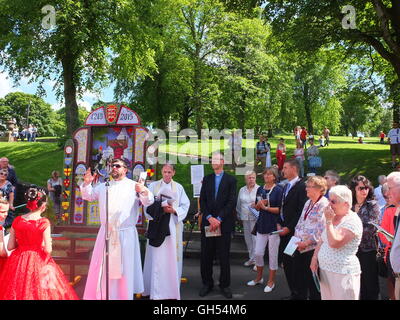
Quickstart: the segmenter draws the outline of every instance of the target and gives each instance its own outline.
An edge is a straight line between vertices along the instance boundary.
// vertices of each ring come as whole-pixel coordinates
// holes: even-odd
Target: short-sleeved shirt
[[[294,156],[297,158],[301,158],[299,159],[303,160],[305,159],[304,154],[304,149],[302,148],[296,148],[294,151]]]
[[[312,244],[306,248],[307,251],[314,250],[320,238],[325,226],[325,220],[323,212],[325,208],[329,205],[329,200],[323,196],[318,202],[313,205],[310,199],[304,205],[302,213],[295,228],[295,236],[299,238],[303,241],[311,240]]]
[[[6,180],[6,182],[4,186],[2,187],[0,187],[0,189],[6,197],[8,201],[9,199],[10,201],[10,193],[14,192],[14,188],[12,184],[10,184],[12,183]]]
[[[239,220],[256,220],[256,217],[250,212],[249,207],[250,205],[255,203],[256,195],[256,194],[259,187],[256,183],[250,193],[247,187],[247,186],[242,187],[239,192],[238,196],[236,209],[238,216]]]
[[[51,178],[49,179],[48,179],[47,183],[51,185],[52,189],[53,188],[57,185],[62,185],[62,180],[63,179],[59,178],[56,180],[55,180]]]
[[[317,156],[319,154],[319,150],[317,146],[315,145],[310,146],[307,150],[307,153],[308,157]]]
[[[259,217],[257,221],[256,228],[257,232],[261,234],[267,234],[277,230],[277,225],[279,214],[274,214],[268,211],[260,210]],[[270,190],[265,190],[263,186],[260,186],[257,191],[257,197],[260,196],[264,199],[267,199],[269,193],[269,207],[276,207],[280,208],[282,203],[283,188],[277,185],[272,189],[272,193]]]
[[[400,129],[398,128],[392,128],[389,132],[387,136],[390,140],[390,144],[399,144],[400,142]]]
[[[262,157],[266,157],[268,152],[270,151],[270,144],[263,141],[262,142],[258,141],[256,145],[257,155],[257,156]]]
[[[362,237],[363,229],[361,220],[355,212],[352,211],[343,218],[339,225],[333,227],[336,229],[344,228],[350,230],[355,236],[353,239],[343,246],[339,248],[331,248],[329,245],[326,231],[326,227],[324,230],[321,237],[323,242],[318,253],[318,259],[319,267],[324,270],[340,274],[360,274],[361,270],[359,261],[356,255]]]
[[[62,180],[63,179],[59,178],[55,181],[55,180],[51,178],[49,179],[48,179],[47,183],[53,188],[58,185],[62,186]],[[55,192],[53,191],[49,191],[49,194],[52,200],[54,201]]]

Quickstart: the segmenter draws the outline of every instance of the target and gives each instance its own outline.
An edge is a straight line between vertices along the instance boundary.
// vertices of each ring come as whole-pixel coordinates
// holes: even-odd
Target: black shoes
[[[206,295],[212,291],[212,287],[207,286],[203,286],[199,292],[199,296],[202,297],[206,296]]]
[[[230,299],[232,298],[232,293],[230,289],[231,288],[225,287],[227,288],[222,288],[220,289],[221,293],[225,298]]]
[[[209,294],[213,289],[212,287],[207,286],[203,286],[199,292],[199,296],[202,297],[203,297]],[[220,291],[223,296],[228,299],[231,299],[232,297],[232,293],[230,289],[231,288],[225,287],[227,288],[220,288]]]

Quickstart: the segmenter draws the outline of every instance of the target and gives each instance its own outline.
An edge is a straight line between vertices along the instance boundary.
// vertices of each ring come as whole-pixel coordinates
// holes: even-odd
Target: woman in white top
[[[358,300],[360,291],[360,279],[361,269],[359,261],[356,255],[362,237],[363,229],[362,222],[356,213],[351,211],[352,203],[352,192],[345,186],[341,185],[332,187],[329,194],[330,205],[324,211],[326,226],[324,231],[312,258],[310,267],[313,273],[318,272],[318,266],[320,273],[320,278],[321,300]]]
[[[296,149],[294,150],[294,154],[295,158],[299,164],[300,166],[300,176],[303,177],[304,177],[304,163],[303,163],[305,159],[304,154],[304,150],[302,146],[301,141],[297,141],[296,144]]]
[[[256,182],[256,173],[253,171],[247,171],[245,177],[246,185],[241,188],[238,195],[237,202],[236,210],[238,219],[242,221],[243,227],[244,236],[246,244],[249,254],[249,260],[244,263],[244,266],[250,266],[255,264],[255,258],[254,253],[256,240],[256,236],[252,235],[251,233],[254,228],[257,218],[250,210],[249,207],[255,208],[255,203],[257,190],[259,187]]]

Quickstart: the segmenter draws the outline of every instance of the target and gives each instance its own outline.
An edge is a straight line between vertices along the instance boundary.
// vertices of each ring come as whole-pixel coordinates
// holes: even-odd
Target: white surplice
[[[173,204],[176,214],[171,214],[169,225],[170,235],[166,237],[163,243],[158,247],[152,247],[147,241],[144,268],[144,294],[154,300],[167,299],[180,299],[180,281],[182,273],[183,245],[182,247],[183,223],[190,206],[190,202],[182,186],[174,181],[172,181],[168,184],[164,183],[162,179],[151,184],[149,188],[154,195],[158,195],[160,189],[170,188],[172,193],[176,193],[177,197]],[[147,219],[152,218],[146,214]]]
[[[140,202],[144,205],[148,206],[154,202],[153,194],[149,192],[147,197],[140,195],[138,198],[135,189],[136,182],[127,178],[118,181],[112,180],[109,187],[109,228],[111,236],[110,243],[109,273],[110,277],[109,296],[110,300],[134,300],[134,293],[142,293],[144,289],[140,250],[140,246],[136,226],[139,215],[139,208]],[[90,201],[99,200],[100,219],[101,225],[96,240],[91,260],[83,299],[89,300],[102,300],[106,299],[105,262],[105,234],[106,212],[106,185],[103,183],[93,187],[90,184],[86,186],[81,185],[82,199]]]

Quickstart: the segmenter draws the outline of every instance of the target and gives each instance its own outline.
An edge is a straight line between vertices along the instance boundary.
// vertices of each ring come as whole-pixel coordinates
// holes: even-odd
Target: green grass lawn
[[[329,147],[320,148],[320,152],[323,162],[323,166],[318,173],[322,174],[325,170],[332,169],[336,170],[342,178],[342,182],[346,182],[357,173],[367,176],[376,186],[377,176],[381,174],[387,174],[391,172],[391,161],[388,144],[381,145],[378,138],[365,138],[365,144],[357,144],[357,138],[341,137],[331,137],[331,143]],[[48,142],[18,142],[12,143],[0,142],[0,156],[5,156],[9,158],[11,164],[15,166],[17,175],[20,181],[31,183],[44,186],[52,171],[56,170],[63,171],[63,150],[58,147],[56,143]],[[211,141],[201,146],[195,141],[172,143],[169,146],[165,144],[160,147],[161,152],[167,151],[197,155],[209,156],[214,151],[218,150],[220,146],[222,150],[227,149],[227,142]],[[175,179],[184,186],[189,196],[192,196],[192,187],[190,183],[190,164],[178,164]],[[268,139],[272,147],[272,162],[276,164],[275,151],[279,138],[283,137],[287,145],[287,158],[291,157],[295,148],[293,136],[278,136]],[[242,144],[251,149],[255,147],[256,140],[244,139]],[[237,176],[238,182],[238,188],[244,185],[244,176]],[[205,165],[205,174],[213,172],[210,165]],[[260,176],[257,183],[262,183]]]
[[[58,147],[56,143],[36,142],[16,142],[10,143],[4,142],[0,142],[0,156],[9,158],[10,163],[14,166],[17,174],[18,180],[23,182],[36,184],[42,186],[46,186],[46,182],[50,177],[52,171],[57,170],[61,171],[63,167],[62,157],[63,159],[63,150]]]
[[[353,176],[357,174],[363,174],[372,181],[375,186],[377,183],[377,177],[382,174],[388,175],[391,171],[391,158],[388,144],[379,144],[379,138],[364,138],[365,144],[359,144],[357,138],[352,139],[350,137],[336,136],[330,138],[331,142],[330,145],[319,149],[323,162],[322,168],[317,172],[322,175],[326,170],[331,169],[336,170],[342,178],[342,183],[346,182]],[[170,145],[162,144],[159,151],[171,151],[183,154],[187,153],[195,155],[209,156],[220,147],[223,151],[229,147],[226,141],[214,141],[210,140],[206,146],[200,146],[200,144],[194,141],[181,142]],[[293,155],[295,147],[295,141],[293,136],[283,136],[270,137],[269,141],[272,147],[272,162],[276,164],[275,151],[280,138],[284,138],[287,148],[287,159]],[[243,139],[243,148],[254,148],[257,140],[251,139]],[[243,177],[238,176],[238,184],[243,185],[244,181]],[[190,174],[190,169],[183,167],[185,175]],[[262,183],[260,178],[258,183]],[[186,179],[190,179],[190,176]]]

